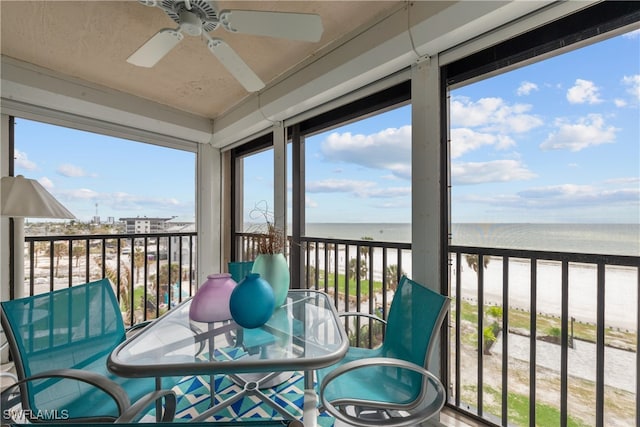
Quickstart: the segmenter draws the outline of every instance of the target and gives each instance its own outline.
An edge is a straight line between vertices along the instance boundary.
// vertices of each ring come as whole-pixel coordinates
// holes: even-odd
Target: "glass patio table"
[[[313,385],[313,373],[315,369],[331,365],[342,359],[348,349],[348,339],[332,302],[325,293],[313,290],[290,290],[283,306],[275,310],[272,316],[265,325],[254,329],[243,329],[232,320],[208,323],[196,322],[189,318],[190,299],[171,310],[113,350],[107,361],[108,370],[122,377],[164,377],[198,375],[209,376],[211,389],[211,407],[193,421],[202,421],[247,395],[257,396],[287,419],[297,419],[300,415],[292,414],[260,390],[288,379],[294,371],[303,371],[305,386],[303,416],[304,426],[315,426],[317,398]],[[216,404],[213,379],[215,374],[228,374],[242,389],[239,393]]]

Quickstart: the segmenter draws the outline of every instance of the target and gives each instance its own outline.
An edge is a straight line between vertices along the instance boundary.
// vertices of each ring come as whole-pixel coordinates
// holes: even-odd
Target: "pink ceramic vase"
[[[195,321],[208,323],[218,321],[228,320],[232,318],[229,305],[230,296],[237,284],[228,273],[221,273],[217,274],[212,274],[207,276],[208,280],[202,284],[194,296],[191,303],[189,314],[190,318]]]

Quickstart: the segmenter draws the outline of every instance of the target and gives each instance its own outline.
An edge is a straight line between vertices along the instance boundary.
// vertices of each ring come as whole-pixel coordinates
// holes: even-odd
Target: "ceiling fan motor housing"
[[[207,32],[213,31],[217,28],[219,23],[217,10],[215,6],[211,1],[203,0],[189,0],[190,10],[184,0],[161,0],[161,7],[165,12],[173,21],[182,26],[181,29],[186,33],[193,36],[199,36],[202,31]],[[197,29],[190,30],[191,27],[197,27]],[[185,17],[187,14],[190,14],[194,16]]]

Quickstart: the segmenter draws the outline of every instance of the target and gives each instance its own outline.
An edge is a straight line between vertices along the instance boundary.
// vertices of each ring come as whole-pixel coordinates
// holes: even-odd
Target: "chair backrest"
[[[381,350],[383,354],[412,362],[420,366],[427,367],[435,342],[434,338],[441,326],[449,308],[450,300],[445,296],[431,290],[403,275],[400,281],[394,296],[388,316],[384,342]]]
[[[119,306],[110,281],[105,279],[30,297],[1,302],[1,316],[2,326],[6,333],[15,365],[17,375],[21,379],[49,370],[71,368],[106,372],[105,357],[125,338],[125,330]],[[82,396],[86,391],[82,385],[69,385],[68,381],[47,380],[28,383],[21,388],[23,404],[36,411],[39,407],[48,409]]]

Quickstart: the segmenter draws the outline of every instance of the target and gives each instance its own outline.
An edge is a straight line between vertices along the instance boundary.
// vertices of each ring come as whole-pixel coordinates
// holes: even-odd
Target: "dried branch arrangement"
[[[269,211],[266,202],[259,202],[250,213],[250,218],[254,219],[260,217],[264,219],[266,229],[262,229],[258,232],[263,235],[258,238],[257,250],[259,254],[276,254],[283,253],[286,245],[286,237],[283,230],[275,226],[273,219],[273,213]]]

